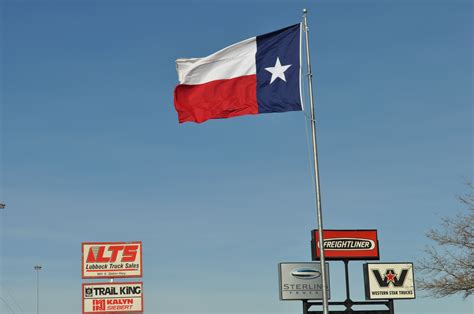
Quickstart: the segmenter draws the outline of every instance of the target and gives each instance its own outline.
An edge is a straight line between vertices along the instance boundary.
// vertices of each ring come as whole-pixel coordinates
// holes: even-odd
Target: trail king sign
[[[140,282],[125,282],[123,283],[84,283],[82,286],[83,305],[82,312],[84,314],[94,313],[105,314],[125,312],[128,313],[138,312],[143,313],[143,284]]]

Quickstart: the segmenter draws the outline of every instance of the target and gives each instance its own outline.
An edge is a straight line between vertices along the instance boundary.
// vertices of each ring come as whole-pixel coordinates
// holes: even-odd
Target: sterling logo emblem
[[[299,268],[292,271],[291,274],[294,277],[302,279],[312,279],[317,278],[321,276],[321,273],[318,271],[314,269],[308,268]]]

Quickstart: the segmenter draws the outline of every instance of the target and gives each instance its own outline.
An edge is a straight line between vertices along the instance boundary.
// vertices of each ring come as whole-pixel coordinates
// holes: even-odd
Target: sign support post
[[[302,303],[303,305],[303,314],[308,314],[308,308],[309,310],[308,302],[305,300],[304,299]]]
[[[345,259],[342,261],[344,262],[345,276],[346,297],[345,304],[347,312],[352,310],[352,301],[350,298],[350,292],[349,279],[349,275],[348,266],[349,260]]]

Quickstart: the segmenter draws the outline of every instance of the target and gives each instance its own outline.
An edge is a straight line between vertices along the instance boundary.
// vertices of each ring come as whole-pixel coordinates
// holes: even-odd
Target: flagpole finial
[[[305,8],[302,10],[303,14],[307,14],[308,10]]]

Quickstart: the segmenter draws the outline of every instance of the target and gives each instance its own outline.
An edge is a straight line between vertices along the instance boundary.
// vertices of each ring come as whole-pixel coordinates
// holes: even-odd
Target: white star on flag
[[[279,57],[277,57],[276,62],[274,67],[269,67],[265,68],[265,70],[271,73],[272,73],[272,75],[270,83],[271,85],[275,80],[275,79],[279,78],[286,82],[286,78],[284,72],[292,65],[284,65],[282,66],[280,62]]]

